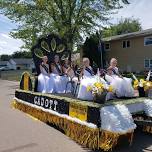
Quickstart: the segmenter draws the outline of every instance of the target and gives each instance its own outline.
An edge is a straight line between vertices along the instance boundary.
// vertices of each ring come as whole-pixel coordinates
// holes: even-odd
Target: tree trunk
[[[69,52],[69,60],[71,61],[72,54],[73,50],[74,42],[73,44],[73,39],[70,35],[68,39],[67,37],[67,48]]]

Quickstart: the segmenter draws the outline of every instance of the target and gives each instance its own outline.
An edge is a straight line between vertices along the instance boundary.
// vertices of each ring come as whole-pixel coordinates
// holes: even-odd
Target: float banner
[[[61,114],[67,114],[68,116],[69,112],[69,104],[68,102],[64,102],[64,100],[56,99],[57,98],[52,98],[48,96],[45,96],[45,93],[44,95],[32,94],[29,93],[16,91],[15,93],[15,97],[29,103],[42,107],[45,109],[49,109],[57,112]]]
[[[83,101],[75,99],[75,100],[71,98],[63,97],[57,95],[45,94],[30,91],[20,90],[16,90],[15,95],[16,98],[22,100],[31,104],[39,106],[44,108],[45,109],[49,109],[57,112],[61,114],[65,114],[70,116],[81,120],[84,121],[92,123],[100,127],[101,122],[100,119],[100,106],[94,106],[94,104],[90,102]]]

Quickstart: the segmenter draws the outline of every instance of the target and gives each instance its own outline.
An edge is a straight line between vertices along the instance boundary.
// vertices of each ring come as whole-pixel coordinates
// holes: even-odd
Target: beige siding
[[[144,59],[152,59],[152,45],[146,46],[144,46],[144,37],[135,37],[137,38],[123,39],[126,40],[130,40],[130,48],[122,48],[122,41],[124,40],[119,40],[110,42],[110,50],[108,51],[106,51],[106,58],[108,62],[110,59],[110,58],[114,57],[118,59],[118,63],[121,70],[122,69],[124,71],[133,71],[137,72],[146,70],[148,70],[144,68]]]

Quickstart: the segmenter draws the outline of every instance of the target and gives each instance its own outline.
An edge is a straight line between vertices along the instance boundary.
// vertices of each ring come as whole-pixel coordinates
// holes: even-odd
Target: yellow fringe
[[[32,116],[44,122],[48,122],[58,127],[64,131],[67,136],[68,136],[80,144],[86,147],[93,149],[98,149],[100,148],[104,150],[105,151],[112,150],[113,147],[117,145],[118,140],[121,135],[121,134],[114,133],[106,131],[101,130],[98,128],[95,129],[87,127],[87,126],[79,124],[73,121],[57,116],[52,114],[29,106],[22,103],[20,103],[15,100],[12,103],[12,107],[20,110],[31,115]],[[133,132],[131,132],[131,136],[129,138],[130,143],[132,142],[133,134]],[[128,134],[123,134],[126,135]]]
[[[101,149],[105,149],[103,150],[106,151],[112,150],[112,148],[116,145],[120,135],[118,134],[107,131],[103,131],[102,129],[101,133],[100,146]]]
[[[133,133],[135,132],[131,131],[129,133],[123,134],[115,133],[103,130],[101,131],[100,142],[100,148],[104,150],[104,151],[108,151],[111,150],[112,152],[112,148],[116,146],[118,143],[119,138],[122,136],[127,136],[128,138],[128,140],[131,146],[133,138]]]
[[[152,135],[152,126],[144,126],[143,129],[144,132],[151,133]]]
[[[144,132],[151,133],[152,135],[152,126],[147,126],[149,125],[145,126],[144,125],[143,130]],[[147,120],[152,121],[152,117],[147,117]]]
[[[98,147],[99,135],[99,131],[98,127],[97,129],[90,128],[88,127],[77,123],[66,119],[52,114],[26,105],[22,103],[16,102],[15,99],[13,103],[12,101],[12,107],[13,107],[31,115],[36,118],[44,122],[48,122],[52,124],[53,124],[58,127],[64,131],[66,135],[70,137],[80,144],[87,147],[93,149],[97,149]]]

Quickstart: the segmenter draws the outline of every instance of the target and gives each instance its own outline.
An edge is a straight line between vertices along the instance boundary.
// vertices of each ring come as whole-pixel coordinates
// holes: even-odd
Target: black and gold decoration
[[[147,116],[143,111],[142,113],[138,114],[135,114],[134,116],[134,120],[135,122],[139,127],[140,125],[144,132],[146,132],[152,134],[152,117]]]
[[[15,93],[15,97],[12,103],[12,106],[24,112],[29,114],[34,117],[46,123],[50,123],[58,127],[65,132],[65,134],[80,144],[89,148],[94,149],[100,149],[100,148],[106,151],[110,150],[111,149],[115,146],[117,145],[118,141],[121,137],[122,136],[126,136],[130,143],[132,142],[133,134],[133,130],[129,133],[125,134],[114,133],[106,131],[101,129],[100,110],[102,106],[106,106],[111,105],[117,103],[115,102],[110,102],[108,103],[103,105],[91,102],[85,101],[82,102],[81,100],[55,95],[49,94],[45,94],[28,91],[18,89]],[[133,102],[140,102],[138,101],[133,101],[127,100],[129,101],[125,104],[129,104]],[[120,101],[116,102],[118,103],[122,102]]]
[[[33,89],[32,85],[32,81],[29,73],[28,72],[24,72],[21,77],[20,84],[20,89],[28,91],[32,91],[32,87]]]
[[[91,128],[85,125],[82,125],[76,122],[65,118],[58,115],[56,115],[52,113],[47,112],[31,106],[29,106],[23,103],[18,102],[15,98],[14,101],[12,103],[13,108],[19,109],[20,110],[31,115],[32,116],[46,123],[50,123],[56,126],[62,130],[63,130],[65,134],[80,144],[89,148],[94,149],[99,149],[99,143],[100,133],[98,128]]]
[[[37,74],[41,73],[40,72],[39,66],[42,61],[42,57],[45,56],[49,57],[48,58],[49,65],[52,61],[53,62],[54,57],[56,54],[60,56],[60,58],[69,57],[70,52],[67,48],[67,46],[64,39],[60,38],[58,35],[52,34],[48,34],[50,35],[47,35],[43,37],[39,38],[36,44],[36,45],[33,46],[31,50],[32,52],[33,59],[35,64]]]
[[[60,114],[64,114],[80,119],[80,120],[95,124],[96,125],[99,127],[100,127],[100,106],[101,105],[88,102],[82,102],[79,100],[75,99],[71,100],[71,98],[64,97],[55,95],[46,94],[30,92],[31,91],[17,90],[16,89],[15,96],[16,98],[24,101],[31,104],[36,105],[45,109],[50,109],[59,113]]]
[[[83,103],[79,100],[61,96],[47,94],[37,93],[29,91],[21,90],[20,89],[15,91],[15,97],[12,103],[12,106],[24,112],[29,114],[34,117],[46,123],[50,123],[58,127],[64,131],[66,135],[70,137],[77,142],[82,145],[92,149],[99,149],[100,132],[100,121],[101,123],[100,116],[100,105],[89,102],[84,101]],[[93,126],[97,126],[94,128],[90,127],[84,124],[86,124],[90,124],[90,122]],[[86,123],[82,124],[78,122],[74,121],[76,118],[81,122],[85,122]],[[47,110],[52,111],[52,113],[48,112],[47,111]],[[68,119],[69,116],[71,119]],[[32,106],[37,106],[35,107]],[[72,118],[74,119],[73,121]]]

